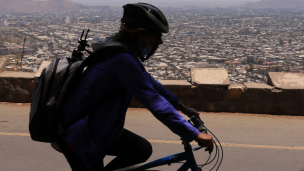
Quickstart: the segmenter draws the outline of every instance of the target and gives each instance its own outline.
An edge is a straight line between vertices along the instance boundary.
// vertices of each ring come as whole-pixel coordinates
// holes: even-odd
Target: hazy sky
[[[188,4],[195,5],[204,5],[204,3],[210,3],[210,2],[214,3],[219,2],[227,2],[225,3],[239,2],[243,3],[250,2],[256,2],[261,0],[143,0],[99,0],[71,0],[74,2],[86,5],[106,5],[117,6],[121,6],[125,4],[130,3],[145,2],[150,3],[154,5],[190,5]]]

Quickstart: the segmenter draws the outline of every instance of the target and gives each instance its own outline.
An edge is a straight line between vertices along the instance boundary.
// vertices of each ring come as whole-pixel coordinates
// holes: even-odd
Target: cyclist
[[[113,170],[144,162],[149,158],[152,153],[152,148],[150,143],[145,139],[123,128],[125,119],[126,112],[132,96],[148,108],[153,115],[164,124],[173,132],[189,142],[195,140],[202,140],[206,141],[206,149],[210,154],[213,149],[213,143],[212,136],[201,133],[187,122],[177,111],[177,108],[187,115],[199,115],[196,110],[188,107],[179,101],[178,97],[169,92],[167,89],[147,73],[141,62],[146,60],[153,54],[162,42],[162,33],[169,33],[169,28],[168,23],[164,15],[159,9],[152,5],[145,3],[137,3],[135,4],[128,4],[123,6],[124,11],[119,32],[112,35],[108,40],[116,41],[122,43],[129,49],[129,53],[124,53],[114,56],[103,62],[97,63],[87,68],[81,80],[69,98],[65,107],[62,123],[67,123],[74,118],[84,113],[89,114],[71,126],[59,137],[57,142],[70,165],[73,171],[96,170]],[[105,155],[112,155],[117,157],[104,167],[103,162]],[[104,103],[98,104],[101,99],[105,99]],[[98,106],[95,110],[91,111],[97,104]]]

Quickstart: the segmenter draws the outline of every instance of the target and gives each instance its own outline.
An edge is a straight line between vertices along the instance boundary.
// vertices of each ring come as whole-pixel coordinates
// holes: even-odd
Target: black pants
[[[100,166],[93,170],[98,171],[110,171],[125,167],[144,162],[151,156],[152,152],[152,147],[150,143],[145,139],[139,136],[128,130],[123,129],[123,131],[106,155],[117,156],[109,164],[103,167],[103,161],[100,161]],[[79,156],[69,148],[62,137],[59,137],[57,142],[73,171],[86,171],[88,170],[83,163]]]

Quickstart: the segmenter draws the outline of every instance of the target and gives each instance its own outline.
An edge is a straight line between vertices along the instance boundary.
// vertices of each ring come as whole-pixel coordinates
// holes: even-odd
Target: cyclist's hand
[[[180,101],[178,106],[182,113],[183,113],[188,116],[194,115],[199,118],[200,118],[199,115],[198,111],[192,108],[188,107],[182,103]]]
[[[205,151],[209,151],[209,154],[211,154],[213,150],[214,147],[213,140],[212,136],[204,133],[199,133],[198,138],[197,136],[196,141],[202,140],[207,143],[206,144],[204,147],[206,147]]]
[[[188,107],[187,107],[183,110],[182,111],[183,113],[188,116],[194,115],[198,118],[200,118],[198,111],[192,108]]]
[[[186,107],[182,109],[181,112],[184,112],[182,113],[190,117],[192,115],[197,116],[195,117],[200,118],[199,115],[198,111],[194,109],[189,107]]]

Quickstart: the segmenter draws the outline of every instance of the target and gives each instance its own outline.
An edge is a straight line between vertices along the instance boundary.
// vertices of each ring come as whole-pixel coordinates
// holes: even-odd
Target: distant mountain
[[[81,11],[85,11],[99,9],[105,8],[109,8],[110,7],[102,6],[86,6],[79,4],[73,2],[69,0],[48,0],[44,1],[28,0],[0,0],[0,13],[22,12],[62,12]]]
[[[251,3],[247,3],[242,7],[249,8],[287,8],[285,9],[292,8],[304,8],[304,0],[262,0],[262,1]]]

